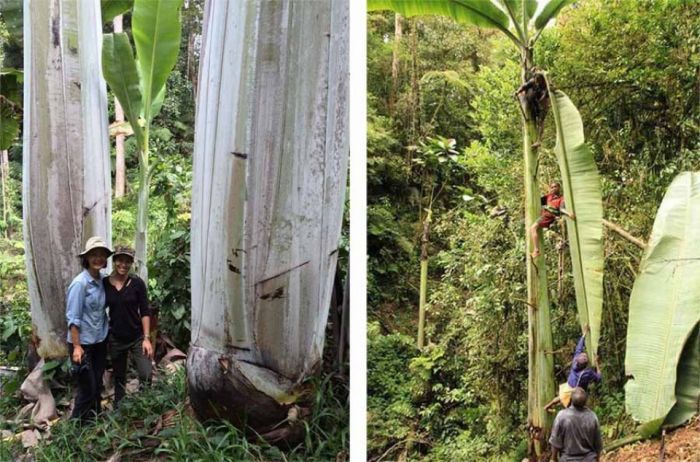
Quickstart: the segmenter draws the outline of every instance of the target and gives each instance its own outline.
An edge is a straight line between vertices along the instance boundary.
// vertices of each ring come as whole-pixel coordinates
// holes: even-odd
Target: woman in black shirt
[[[151,377],[151,360],[153,356],[153,349],[149,338],[150,332],[150,310],[148,304],[146,287],[144,281],[137,276],[128,273],[134,260],[134,252],[131,248],[124,246],[117,246],[113,255],[113,264],[114,268],[112,274],[103,280],[106,294],[106,303],[109,308],[110,328],[110,351],[114,375],[115,391],[115,408],[119,403],[125,394],[127,362],[129,354],[135,364],[141,385],[150,383]]]

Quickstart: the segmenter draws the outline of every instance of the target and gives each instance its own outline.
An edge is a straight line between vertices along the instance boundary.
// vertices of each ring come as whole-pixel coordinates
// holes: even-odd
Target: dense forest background
[[[247,437],[230,423],[218,421],[204,425],[196,420],[186,400],[185,371],[180,368],[159,369],[152,388],[134,395],[118,413],[109,412],[92,427],[82,429],[69,420],[53,426],[31,454],[32,460],[108,460],[152,460],[157,457],[170,460],[347,460],[349,445],[349,417],[347,353],[343,363],[338,364],[339,313],[335,306],[330,315],[323,368],[307,387],[314,393],[309,398],[314,408],[306,423],[305,438],[300,444],[278,447]],[[192,172],[192,156],[194,148],[195,107],[203,18],[204,0],[188,0],[182,9],[182,36],[177,64],[168,78],[164,103],[150,130],[151,154],[156,160],[151,182],[148,227],[149,302],[158,312],[158,332],[168,345],[187,352],[190,342],[190,239]],[[27,364],[38,359],[31,350],[32,329],[26,276],[22,222],[22,136],[20,132],[0,164],[4,168],[0,224],[0,394],[0,460],[14,460],[24,454],[23,441],[17,437],[28,425],[20,410],[26,403],[19,392],[20,385],[29,372]],[[125,144],[126,172],[126,195],[112,199],[112,243],[134,245],[139,174],[138,148],[134,136],[127,136]],[[23,42],[10,22],[0,17],[0,68],[23,68]],[[67,371],[68,362],[51,364],[47,373],[60,413],[65,413],[71,398],[71,387]],[[334,300],[339,306],[342,302],[342,285],[347,273],[348,247],[347,226],[343,226],[336,279],[338,291]],[[114,136],[111,132],[112,185],[116,174]],[[110,124],[115,120],[114,95],[108,90]],[[131,13],[124,15],[124,31],[131,35]],[[104,33],[113,32],[110,21],[104,27]],[[21,107],[17,106],[18,117],[21,121]],[[18,90],[21,98],[21,81]]]
[[[519,52],[499,33],[460,25],[443,18],[398,18],[392,13],[370,14],[368,30],[368,445],[371,460],[513,460],[525,456],[527,401],[527,320],[525,274],[525,235],[520,115],[513,94],[520,84]],[[562,11],[555,26],[546,29],[535,48],[535,59],[555,87],[566,92],[581,112],[586,135],[601,175],[605,218],[646,242],[663,194],[677,173],[700,168],[700,12],[693,2],[634,0],[584,0]],[[628,302],[643,249],[606,230],[604,300],[601,351],[603,383],[593,391],[590,403],[600,418],[606,443],[633,433],[636,425],[624,411],[624,368]],[[548,261],[556,380],[565,381],[576,340],[580,334],[568,255],[557,232],[546,232],[544,252]],[[416,348],[422,221],[428,208],[433,209],[429,240],[428,306],[425,349]],[[539,159],[541,193],[549,182],[559,180],[554,153],[552,121],[548,119]]]

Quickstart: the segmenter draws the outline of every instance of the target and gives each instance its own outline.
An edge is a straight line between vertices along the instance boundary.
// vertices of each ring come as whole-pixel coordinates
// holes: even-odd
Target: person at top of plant
[[[101,395],[102,380],[106,359],[106,340],[108,333],[108,321],[105,306],[105,291],[101,276],[101,270],[107,266],[107,258],[113,253],[101,237],[95,236],[88,239],[84,250],[78,256],[81,260],[83,271],[75,277],[67,289],[66,302],[66,317],[68,328],[67,339],[70,357],[73,365],[72,371],[77,377],[78,390],[71,417],[83,421],[92,419],[101,412]]]
[[[557,182],[552,182],[549,186],[549,193],[541,197],[542,212],[539,218],[530,228],[530,235],[533,243],[534,249],[531,256],[535,258],[540,255],[540,251],[538,237],[537,233],[539,229],[547,229],[555,222],[557,218],[563,214],[573,220],[575,220],[575,214],[564,209],[564,198],[561,194],[561,185]]]
[[[151,313],[148,303],[146,286],[143,280],[134,274],[129,272],[134,260],[134,250],[128,247],[119,245],[115,247],[113,258],[113,272],[103,280],[106,294],[106,301],[110,314],[110,354],[113,368],[115,388],[115,394],[114,403],[116,408],[125,395],[125,389],[128,357],[131,356],[137,370],[141,387],[151,382],[152,368],[151,361],[154,352],[150,340],[150,319]]]
[[[534,76],[518,88],[515,93],[519,100],[524,114],[526,118],[531,117],[536,126],[537,132],[535,141],[531,147],[538,148],[541,146],[541,141],[544,129],[544,123],[549,107],[549,94],[546,80],[543,74],[536,69],[533,69]]]
[[[599,367],[599,362],[596,354],[596,369],[588,368],[589,360],[587,353],[585,351],[585,337],[590,331],[590,327],[586,325],[584,332],[578,342],[574,352],[571,368],[566,382],[560,385],[559,390],[559,395],[549,402],[545,407],[546,411],[552,408],[560,402],[564,407],[569,407],[571,398],[572,391],[577,387],[587,391],[589,386],[593,382],[600,383],[602,379]]]

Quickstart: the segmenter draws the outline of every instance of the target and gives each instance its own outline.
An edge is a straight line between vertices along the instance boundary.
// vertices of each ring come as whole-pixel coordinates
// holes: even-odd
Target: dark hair
[[[584,408],[586,404],[587,398],[587,394],[584,389],[580,387],[576,387],[572,392],[571,399],[572,404],[575,408],[580,409]]]

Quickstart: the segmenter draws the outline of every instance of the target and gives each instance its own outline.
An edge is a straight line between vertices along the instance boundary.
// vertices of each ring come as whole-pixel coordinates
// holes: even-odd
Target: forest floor
[[[645,462],[649,461],[684,462],[700,462],[700,417],[696,417],[687,425],[667,434],[664,441],[662,457],[662,441],[658,439],[636,443],[622,447],[608,454],[602,459],[606,462]]]

